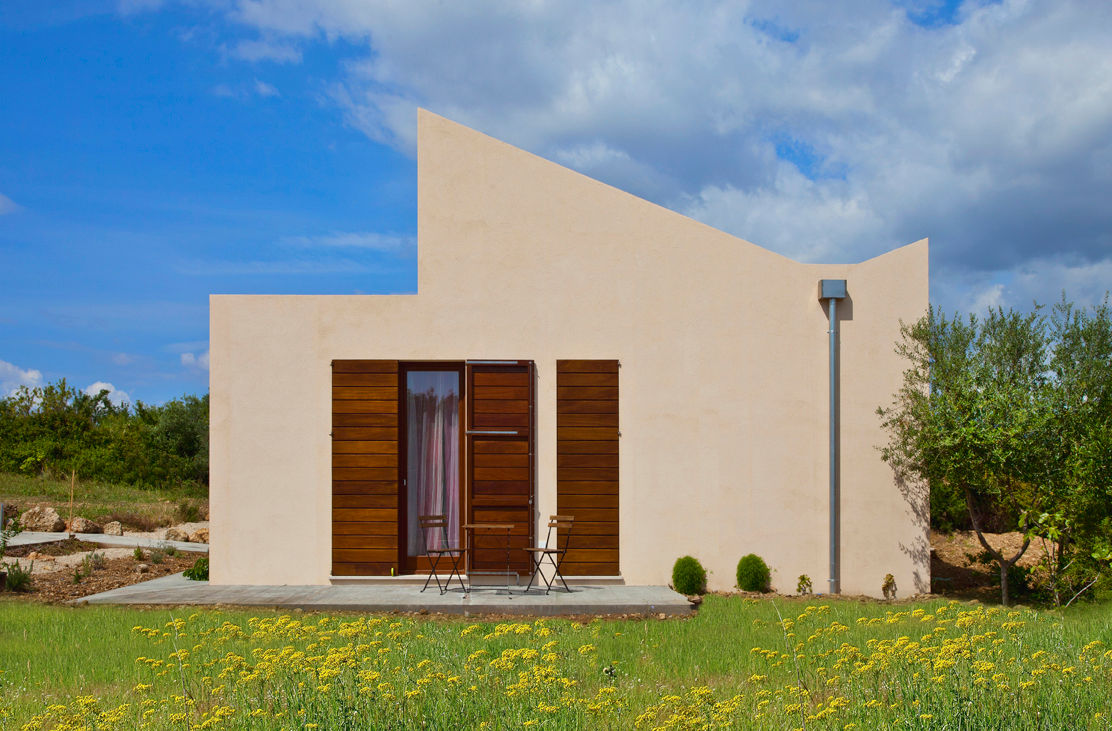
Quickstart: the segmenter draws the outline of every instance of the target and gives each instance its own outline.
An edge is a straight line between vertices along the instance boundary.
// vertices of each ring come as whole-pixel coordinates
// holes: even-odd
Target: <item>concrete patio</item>
[[[467,615],[495,614],[531,616],[640,614],[683,616],[693,613],[692,605],[684,596],[662,586],[573,585],[571,593],[554,590],[547,595],[535,589],[525,595],[524,586],[516,587],[508,595],[504,587],[492,586],[476,587],[469,595],[456,588],[442,595],[434,587],[421,593],[418,583],[394,583],[351,585],[299,586],[210,585],[206,582],[190,581],[176,574],[74,600],[74,604],[164,605],[220,605],[329,611],[389,612],[421,612]]]

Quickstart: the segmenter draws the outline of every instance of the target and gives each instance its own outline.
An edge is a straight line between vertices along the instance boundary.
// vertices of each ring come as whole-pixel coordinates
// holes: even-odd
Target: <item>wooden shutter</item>
[[[468,401],[467,410],[468,422],[467,435],[470,495],[468,523],[509,523],[515,526],[510,537],[510,570],[528,576],[532,567],[527,553],[521,549],[533,544],[534,449],[534,370],[532,362],[524,362],[467,364]],[[481,571],[507,571],[505,533],[475,531],[474,569]]]
[[[398,569],[399,432],[398,361],[336,360],[332,364],[332,575],[339,576],[389,575]]]
[[[567,576],[610,576],[619,574],[619,515],[618,360],[559,360],[557,364],[557,512],[575,517],[568,551],[561,570]]]

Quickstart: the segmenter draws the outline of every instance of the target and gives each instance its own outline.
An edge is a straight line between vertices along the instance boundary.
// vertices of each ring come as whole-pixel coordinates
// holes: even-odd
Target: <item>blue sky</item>
[[[932,240],[932,300],[952,311],[1055,300],[1063,290],[1081,302],[1096,302],[1112,283],[1112,4],[1092,2],[741,2],[488,3],[438,4],[336,0],[87,0],[52,4],[7,0],[0,11],[0,391],[63,378],[79,388],[108,383],[120,399],[155,401],[207,390],[207,298],[210,293],[391,293],[416,291],[415,108],[420,105],[793,258],[808,261],[857,261],[928,235]]]

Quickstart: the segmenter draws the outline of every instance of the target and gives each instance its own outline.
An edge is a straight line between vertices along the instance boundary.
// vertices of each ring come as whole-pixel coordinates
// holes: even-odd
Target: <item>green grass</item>
[[[124,523],[131,523],[135,527],[148,529],[155,526],[172,524],[177,521],[180,506],[184,501],[198,505],[207,499],[207,490],[200,486],[187,486],[147,489],[124,485],[78,481],[74,493],[74,515],[100,522],[110,518],[131,517]],[[52,505],[65,520],[68,516],[70,492],[69,480],[0,473],[0,501],[15,503],[22,511],[36,504]]]
[[[585,625],[562,620],[495,622],[417,617],[226,611],[152,610],[94,607],[75,609],[0,600],[0,726],[120,728],[438,728],[604,728],[664,727],[845,728],[1107,728],[1112,694],[1112,621],[1108,605],[1086,605],[1062,614],[935,601],[902,604],[709,596],[694,619],[598,620]]]

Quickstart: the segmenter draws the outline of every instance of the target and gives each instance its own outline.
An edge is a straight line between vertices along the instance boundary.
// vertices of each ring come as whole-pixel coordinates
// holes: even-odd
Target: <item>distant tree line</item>
[[[90,395],[69,386],[63,379],[42,387],[23,387],[0,401],[0,472],[62,477],[73,471],[82,479],[150,487],[189,484],[208,485],[208,394],[201,397],[187,395],[156,406],[142,403],[113,405],[106,390]]]
[[[1031,542],[1038,542],[1048,553],[1042,582],[1056,603],[1067,603],[1108,575],[1112,561],[1112,311],[1107,300],[1087,310],[1063,301],[1046,313],[1041,307],[1030,313],[994,309],[985,316],[948,316],[935,308],[917,322],[905,325],[897,349],[909,365],[892,405],[879,411],[891,439],[881,452],[899,475],[929,485],[932,528],[938,529],[973,528],[986,552],[999,564],[1003,602],[1008,602],[1008,575]],[[990,546],[983,533],[1021,530],[1028,539],[1010,556]]]

